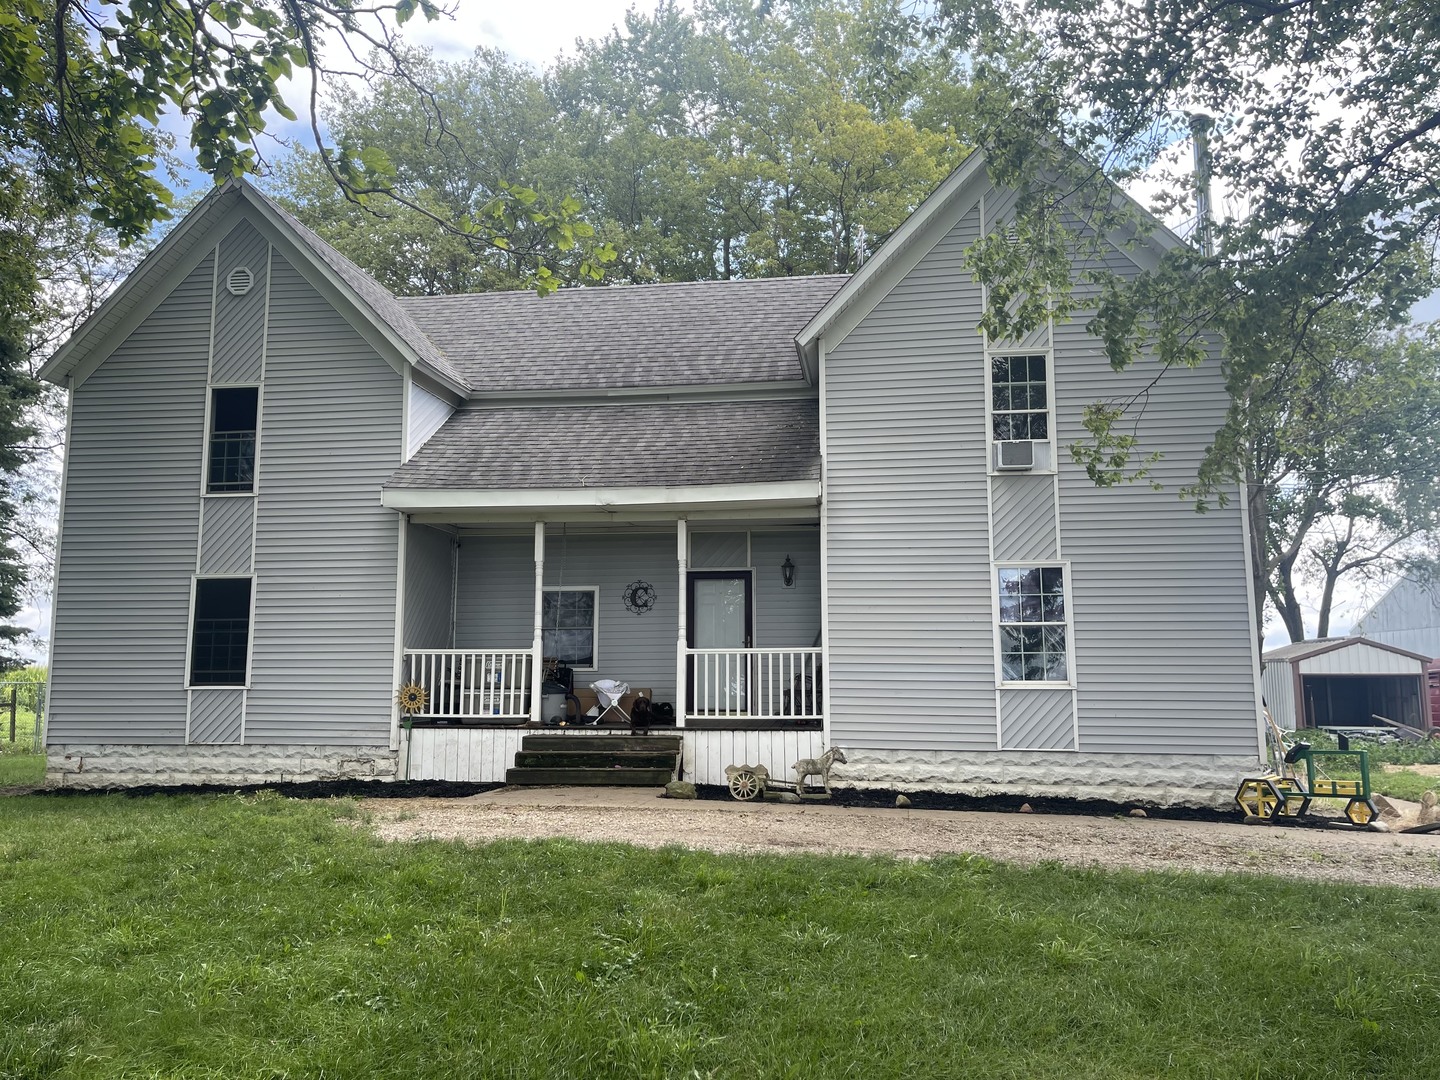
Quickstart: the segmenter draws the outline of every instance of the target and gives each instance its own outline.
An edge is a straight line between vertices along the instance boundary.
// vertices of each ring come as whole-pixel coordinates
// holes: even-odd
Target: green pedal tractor
[[[1304,818],[1315,799],[1345,799],[1344,816],[1355,826],[1367,826],[1379,816],[1371,788],[1368,754],[1367,750],[1316,750],[1303,741],[1285,748],[1282,741],[1283,756],[1279,771],[1242,780],[1234,799],[1248,819],[1272,821],[1282,818]],[[1332,779],[1325,775],[1322,762],[1325,758],[1358,758],[1360,779]],[[1303,762],[1303,775],[1298,767]]]

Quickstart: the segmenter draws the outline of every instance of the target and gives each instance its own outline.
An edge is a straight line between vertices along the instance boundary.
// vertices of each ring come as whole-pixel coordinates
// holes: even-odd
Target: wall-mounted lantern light
[[[788,588],[793,587],[796,567],[788,554],[781,568],[784,587]]]

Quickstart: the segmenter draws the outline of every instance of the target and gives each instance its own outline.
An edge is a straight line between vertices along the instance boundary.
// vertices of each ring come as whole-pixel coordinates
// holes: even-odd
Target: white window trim
[[[598,672],[600,668],[600,587],[596,585],[565,585],[542,585],[542,592],[573,592],[587,591],[592,593],[594,597],[592,624],[592,655],[593,665],[588,667],[572,666],[572,671],[589,672]],[[542,623],[542,637],[545,628]]]
[[[187,624],[187,634],[184,675],[185,690],[219,690],[250,689],[252,682],[252,668],[254,652],[255,617],[258,591],[256,574],[197,574],[192,575]],[[214,579],[238,580],[247,578],[250,582],[250,605],[247,629],[247,650],[244,682],[239,684],[223,684],[207,683],[195,684],[191,681],[195,623],[195,610],[199,581]]]
[[[1001,560],[993,563],[990,578],[993,608],[995,615],[993,625],[996,687],[1003,689],[1077,689],[1075,661],[1071,566],[1068,560],[1060,559]],[[1067,679],[1063,680],[1005,680],[1004,670],[999,599],[999,571],[1007,569],[1031,569],[1035,568],[1060,568],[1063,575],[1063,593],[1065,608],[1066,660]]]
[[[1035,443],[1049,446],[1049,467],[1026,470],[1029,475],[1054,475],[1057,471],[1058,465],[1054,351],[1052,347],[1020,348],[993,348],[987,342],[984,352],[985,435],[987,450],[987,474],[992,475],[1015,475],[1013,471],[997,469],[995,465],[994,411],[993,402],[992,361],[997,357],[1044,355],[1046,362],[1047,440],[1029,440]]]
[[[200,492],[202,498],[255,498],[259,492],[261,479],[260,474],[262,423],[264,400],[264,389],[262,381],[235,383],[207,383],[206,388]],[[211,428],[214,390],[255,388],[257,392],[256,405],[255,456],[251,491],[241,492],[232,491],[214,492],[208,491],[210,458],[213,432]]]

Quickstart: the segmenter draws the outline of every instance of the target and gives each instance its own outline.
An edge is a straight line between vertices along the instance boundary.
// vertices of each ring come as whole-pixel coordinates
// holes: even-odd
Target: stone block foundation
[[[143,786],[213,785],[238,786],[355,779],[390,781],[397,778],[399,755],[387,747],[302,745],[171,745],[76,744],[48,746],[46,783],[54,788],[97,789]]]
[[[843,746],[848,761],[834,766],[830,777],[835,787],[905,791],[933,791],[977,796],[1006,795],[1146,803],[1150,805],[1230,808],[1240,779],[1264,770],[1258,758],[1239,756],[1017,751],[967,752],[886,750]]]

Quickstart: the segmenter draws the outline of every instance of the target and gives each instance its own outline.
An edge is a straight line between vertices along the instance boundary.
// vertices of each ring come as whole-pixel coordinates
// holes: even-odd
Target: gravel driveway
[[[682,801],[657,798],[658,791],[641,789],[525,788],[500,790],[460,799],[365,800],[371,826],[382,839],[398,841],[433,838],[479,843],[500,839],[559,837],[656,847],[672,844],[718,852],[804,852],[882,854],[914,859],[945,853],[970,853],[1017,863],[1054,861],[1072,865],[1153,870],[1262,873],[1301,878],[1416,887],[1440,885],[1440,835],[1364,832],[1314,827],[1253,826],[1172,820],[843,807],[829,805]]]

